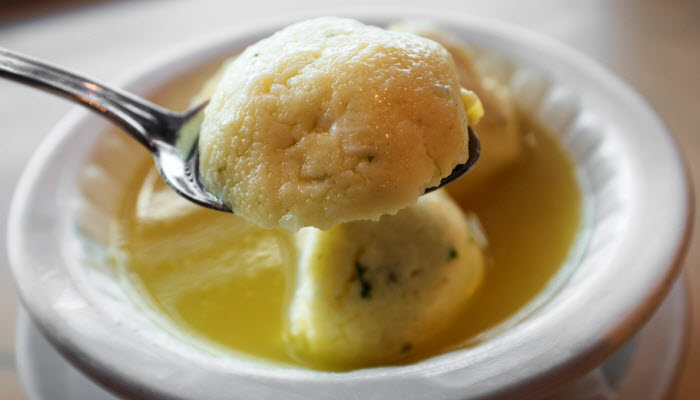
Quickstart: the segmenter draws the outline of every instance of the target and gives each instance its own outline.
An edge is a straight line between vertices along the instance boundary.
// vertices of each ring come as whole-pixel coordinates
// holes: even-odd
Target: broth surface
[[[126,279],[146,301],[177,329],[221,351],[247,355],[279,363],[297,365],[315,369],[342,371],[363,366],[313,363],[298,359],[286,349],[283,337],[286,305],[292,289],[291,276],[296,261],[296,251],[288,234],[280,230],[265,231],[242,221],[237,217],[191,205],[177,197],[161,180],[149,158],[126,189],[119,237],[115,239],[127,257],[121,269]],[[426,346],[413,352],[399,363],[409,363],[461,347],[474,345],[489,337],[488,332],[522,311],[551,283],[570,253],[581,222],[581,197],[571,161],[552,135],[523,116],[521,126],[529,140],[519,161],[465,198],[456,199],[463,208],[478,215],[489,244],[487,252],[488,260],[484,281],[453,323]],[[209,66],[193,72],[163,87],[151,97],[155,102],[174,109],[183,109],[217,66]],[[153,208],[161,204],[176,204],[169,215],[158,217],[145,212],[144,199],[149,199]]]

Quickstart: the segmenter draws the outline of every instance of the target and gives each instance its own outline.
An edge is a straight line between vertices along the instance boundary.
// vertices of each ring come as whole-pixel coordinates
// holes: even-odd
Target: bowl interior
[[[375,368],[339,374],[278,367],[241,358],[221,357],[187,344],[187,339],[161,327],[159,319],[135,303],[112,269],[120,254],[109,249],[109,234],[115,227],[122,191],[135,172],[150,155],[127,136],[112,129],[97,117],[77,109],[59,124],[36,153],[21,180],[13,203],[8,238],[13,273],[23,302],[38,325],[61,352],[93,377],[119,393],[174,398],[223,398],[232,392],[247,397],[296,394],[300,398],[336,396],[341,386],[348,397],[380,398],[386,391],[409,398],[436,392],[447,398],[537,394],[545,382],[573,379],[613,352],[640,326],[664,295],[676,273],[688,227],[688,191],[684,169],[672,140],[655,114],[630,88],[589,60],[545,38],[489,20],[434,15],[429,18],[443,28],[491,53],[482,59],[512,91],[518,106],[555,132],[574,161],[585,200],[585,218],[579,238],[562,273],[538,299],[501,328],[508,328],[484,343],[407,366]],[[286,21],[244,27],[200,40],[166,54],[124,81],[124,88],[143,95],[185,72],[237,51],[285,25]],[[360,18],[370,23],[388,25],[402,16]]]

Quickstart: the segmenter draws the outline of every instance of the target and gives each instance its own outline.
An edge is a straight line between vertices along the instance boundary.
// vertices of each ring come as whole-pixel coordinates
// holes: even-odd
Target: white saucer
[[[600,367],[554,396],[551,400],[568,400],[613,399],[620,400],[635,399],[660,400],[666,398],[673,386],[686,349],[689,315],[688,301],[684,279],[680,278],[676,283],[666,299],[641,331],[617,353]],[[119,399],[103,389],[84,375],[62,357],[46,340],[23,310],[19,311],[16,327],[16,364],[20,383],[26,399],[31,400],[114,400]]]

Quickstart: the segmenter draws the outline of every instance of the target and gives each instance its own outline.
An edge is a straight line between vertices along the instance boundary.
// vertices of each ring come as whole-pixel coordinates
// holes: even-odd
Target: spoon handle
[[[24,55],[0,47],[0,77],[4,77],[54,93],[85,106],[101,114],[122,127],[138,141],[152,151],[156,151],[156,144],[169,144],[174,142],[173,132],[180,125],[182,118],[179,114],[171,112],[135,95],[110,87],[98,82],[75,74]]]

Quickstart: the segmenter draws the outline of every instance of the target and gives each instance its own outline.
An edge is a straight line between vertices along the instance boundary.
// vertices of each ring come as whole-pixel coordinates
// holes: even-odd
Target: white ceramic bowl
[[[526,398],[547,395],[600,363],[636,332],[666,294],[679,268],[679,263],[687,243],[692,202],[682,159],[666,128],[652,110],[632,89],[589,59],[546,38],[495,21],[466,17],[421,14],[406,15],[393,12],[359,18],[381,26],[405,18],[427,18],[453,33],[510,61],[495,61],[521,104],[557,133],[575,161],[588,212],[579,239],[578,251],[569,262],[572,272],[549,300],[514,325],[479,345],[406,366],[374,368],[342,373],[326,373],[273,365],[205,352],[163,329],[134,304],[111,272],[103,243],[116,209],[114,200],[130,168],[129,160],[115,161],[122,169],[85,167],[95,152],[114,157],[129,153],[128,139],[97,135],[107,124],[87,111],[75,110],[58,124],[34,155],[20,180],[11,209],[8,246],[12,269],[22,301],[38,326],[58,350],[83,371],[116,393],[139,398],[215,399],[234,398],[309,398],[418,399]],[[250,24],[191,43],[157,59],[122,83],[126,89],[143,94],[192,67],[236,50],[292,22],[288,20],[264,24]]]

